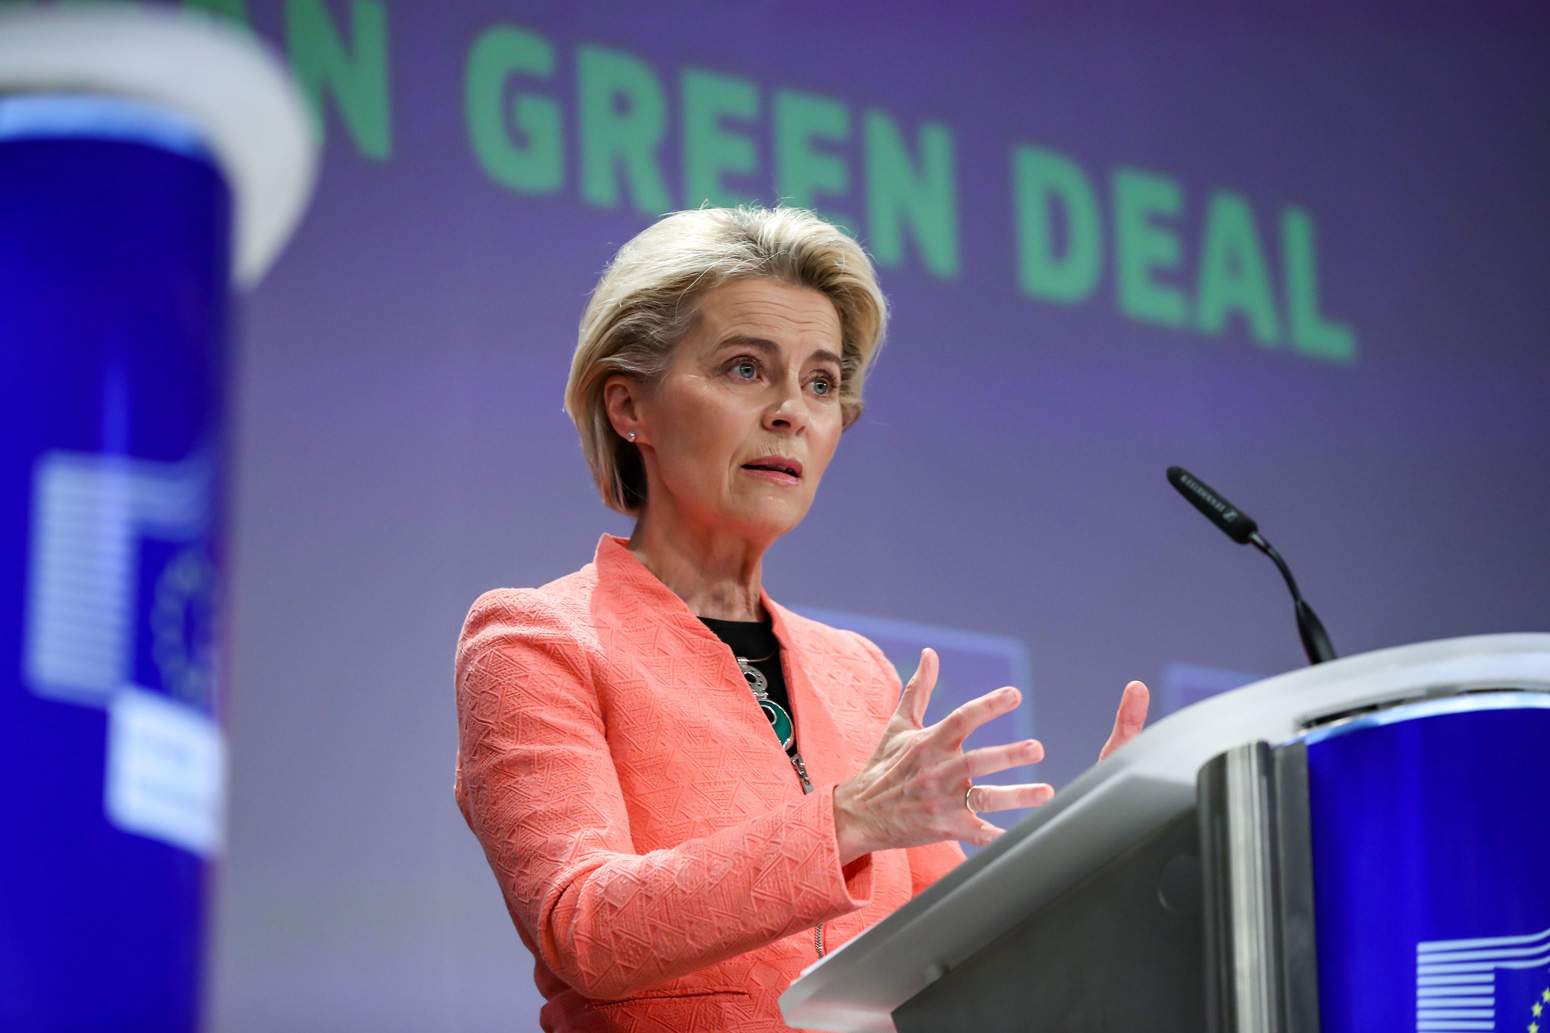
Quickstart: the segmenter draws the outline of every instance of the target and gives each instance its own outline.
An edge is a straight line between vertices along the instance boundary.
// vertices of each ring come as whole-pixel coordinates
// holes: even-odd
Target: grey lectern
[[[1379,651],[1291,672],[1197,704],[1159,722],[913,901],[807,970],[780,999],[786,1022],[795,1028],[872,1033],[1137,1030],[1236,1033],[1354,1033],[1372,1029],[1445,1031],[1513,1028],[1550,988],[1550,881],[1543,878],[1550,820],[1550,634],[1511,634],[1454,639]]]

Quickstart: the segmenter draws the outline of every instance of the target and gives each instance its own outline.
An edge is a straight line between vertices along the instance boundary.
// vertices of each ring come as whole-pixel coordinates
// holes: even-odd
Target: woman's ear
[[[640,384],[626,374],[614,374],[608,378],[603,387],[603,400],[606,413],[614,430],[622,437],[638,445],[647,443],[647,436],[643,425],[642,392]]]

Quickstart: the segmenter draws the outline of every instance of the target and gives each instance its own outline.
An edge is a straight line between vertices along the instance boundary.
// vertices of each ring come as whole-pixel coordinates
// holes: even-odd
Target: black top
[[[701,617],[700,620],[730,648],[735,656],[744,658],[768,680],[767,692],[768,698],[779,705],[794,720],[786,686],[779,650],[779,643],[768,621],[728,621]],[[797,745],[794,731],[790,750],[795,751]]]

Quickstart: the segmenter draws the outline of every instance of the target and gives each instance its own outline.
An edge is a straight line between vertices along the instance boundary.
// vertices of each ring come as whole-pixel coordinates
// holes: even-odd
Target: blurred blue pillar
[[[225,827],[226,754],[222,729],[223,498],[232,284],[255,284],[292,232],[311,192],[317,157],[305,106],[279,61],[246,33],[168,9],[87,5],[0,12],[0,823],[0,1032],[190,1033],[201,1025],[208,906]]]
[[[198,1026],[209,861],[222,845],[224,781],[216,618],[223,566],[220,506],[228,345],[231,192],[192,119],[157,105],[89,95],[39,95],[0,99],[0,579],[0,782],[7,848],[0,852],[0,1028],[17,1031],[90,1029],[188,1031]]]

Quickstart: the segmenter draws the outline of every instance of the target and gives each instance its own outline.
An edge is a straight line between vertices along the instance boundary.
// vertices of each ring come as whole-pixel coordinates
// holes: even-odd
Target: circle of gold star
[[[1527,1027],[1527,1033],[1540,1033],[1541,1027],[1539,1021],[1547,1007],[1550,1007],[1550,987],[1542,991],[1540,998],[1531,1005],[1532,1018]]]

